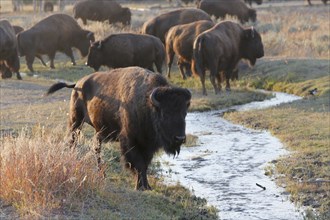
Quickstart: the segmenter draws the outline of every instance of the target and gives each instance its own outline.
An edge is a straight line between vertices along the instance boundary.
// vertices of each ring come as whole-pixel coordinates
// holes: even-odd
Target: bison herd
[[[227,20],[216,23],[210,16],[224,19],[226,15],[235,15],[242,24],[248,21],[256,21],[257,17],[256,10],[249,7],[241,0],[222,1],[202,0],[197,2],[197,8],[178,9],[164,13],[145,21],[139,33],[125,33],[113,34],[103,39],[95,41],[94,33],[81,27],[75,19],[82,19],[84,25],[88,20],[97,21],[107,21],[111,24],[118,22],[129,26],[131,22],[131,11],[114,1],[102,1],[86,0],[77,2],[73,9],[74,17],[64,14],[54,14],[45,18],[26,30],[13,26],[6,20],[0,20],[0,71],[3,78],[11,77],[11,73],[16,73],[17,78],[21,80],[20,71],[19,55],[25,57],[28,69],[32,72],[34,59],[38,58],[46,66],[41,56],[48,55],[50,62],[50,67],[55,69],[54,60],[56,52],[62,52],[70,58],[73,65],[75,64],[72,48],[77,48],[87,60],[86,64],[96,71],[103,65],[113,69],[106,72],[97,72],[84,77],[75,84],[57,83],[50,87],[47,94],[51,94],[58,90],[66,87],[72,89],[69,118],[70,146],[76,145],[77,135],[85,122],[95,129],[97,140],[95,150],[100,164],[101,142],[116,140],[120,142],[122,156],[127,167],[132,170],[136,177],[136,188],[141,190],[150,189],[147,177],[147,169],[156,151],[162,148],[169,154],[175,155],[179,153],[181,144],[185,142],[185,119],[191,98],[189,90],[171,85],[162,74],[162,67],[167,60],[167,76],[170,77],[171,67],[176,54],[179,68],[183,78],[194,75],[201,79],[203,95],[207,95],[205,84],[206,70],[210,71],[210,79],[216,94],[220,93],[222,80],[226,82],[226,90],[230,90],[229,80],[237,73],[237,64],[242,59],[248,60],[251,65],[255,64],[257,59],[264,56],[263,42],[260,35],[254,27],[244,27],[239,23]],[[245,1],[251,5],[253,1]],[[255,1],[258,5],[263,1]],[[154,65],[158,73],[154,73]]]

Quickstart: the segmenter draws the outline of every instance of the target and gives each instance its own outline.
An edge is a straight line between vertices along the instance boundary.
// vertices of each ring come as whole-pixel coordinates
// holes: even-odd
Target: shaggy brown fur
[[[120,22],[125,25],[130,25],[131,19],[131,12],[129,8],[122,7],[120,4],[114,1],[102,0],[87,0],[78,2],[74,5],[73,10],[74,18],[77,19],[81,18],[85,26],[88,20],[99,21],[103,21],[108,20],[110,24]]]
[[[101,65],[104,65],[110,68],[116,68],[132,66],[139,66],[153,71],[153,64],[155,64],[158,72],[162,74],[162,66],[165,60],[165,50],[163,45],[159,38],[149,35],[140,34],[124,33],[119,34],[115,34],[111,35],[103,40],[93,43],[90,48],[88,57],[87,61],[87,65],[94,68],[97,72]]]
[[[20,56],[25,56],[28,68],[32,72],[34,72],[32,65],[35,57],[44,54],[48,55],[50,62],[50,67],[54,69],[54,60],[56,52],[59,51],[64,53],[71,58],[72,64],[75,65],[75,61],[72,50],[72,46],[80,50],[82,56],[87,56],[90,43],[90,41],[94,41],[94,35],[92,32],[82,29],[78,24],[71,16],[64,14],[54,14],[43,19],[29,29],[18,34],[17,37],[19,48]]]
[[[17,42],[14,30],[8,20],[0,20],[0,70],[2,78],[7,78],[11,77],[11,72],[15,72],[16,74],[17,79],[22,79],[20,73],[19,74],[20,65],[17,47]]]
[[[256,59],[262,57],[264,54],[263,46],[260,34],[255,29],[251,28],[243,29],[239,24],[229,21],[224,21],[216,25],[212,28],[199,35],[195,40],[193,48],[193,53],[192,68],[194,75],[200,76],[203,88],[203,94],[207,95],[205,84],[205,70],[210,69],[210,78],[216,94],[221,91],[221,78],[220,73],[223,72],[226,79],[226,90],[229,91],[230,87],[229,81],[232,76],[232,72],[236,69],[237,64],[242,58],[248,60],[252,66],[256,63]]]
[[[224,19],[226,15],[229,15],[237,17],[240,22],[243,23],[247,22],[250,20],[254,22],[256,21],[256,16],[257,18],[256,12],[254,9],[248,8],[246,4],[241,0],[221,0],[217,1],[211,0],[202,0],[198,5],[198,7],[206,12],[210,15],[214,15],[217,19],[218,18]]]
[[[193,48],[193,43],[196,37],[201,33],[215,25],[212,21],[201,20],[203,21],[198,21],[187,24],[181,25],[177,25],[169,29],[168,33],[167,33],[165,45],[166,45],[167,63],[168,69],[167,74],[170,79],[170,72],[171,66],[173,62],[174,54],[178,57],[178,63],[181,74],[183,79],[186,79],[186,76],[184,72],[184,66],[186,69],[186,74],[191,77],[191,70],[190,70]]]
[[[165,36],[168,30],[172,27],[176,25],[189,23],[200,20],[207,20],[211,21],[211,19],[209,15],[202,10],[198,9],[179,9],[177,10],[171,11],[160,15],[153,18],[149,20],[144,23],[141,32],[144,34],[149,34],[157,37],[160,38],[163,43],[165,43]]]
[[[52,93],[62,88],[66,87],[73,88],[70,104],[69,129],[72,136],[71,144],[76,142],[76,132],[80,130],[82,126],[85,122],[94,127],[98,142],[95,150],[98,155],[98,163],[102,162],[100,161],[101,141],[115,140],[119,140],[121,148],[121,153],[126,166],[134,172],[136,177],[136,189],[142,190],[151,189],[147,177],[147,170],[155,152],[162,148],[169,154],[179,154],[181,145],[185,140],[185,120],[191,97],[191,93],[186,89],[174,87],[170,86],[166,79],[160,75],[138,67],[129,67],[111,70],[110,72],[98,72],[87,76],[78,81],[76,85],[68,85],[64,83],[59,83],[54,85],[49,89],[48,94]]]

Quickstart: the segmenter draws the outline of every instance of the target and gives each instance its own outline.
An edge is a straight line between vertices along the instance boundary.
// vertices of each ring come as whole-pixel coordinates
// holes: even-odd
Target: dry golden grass
[[[69,203],[78,198],[80,199],[94,193],[101,188],[104,182],[102,176],[102,172],[98,171],[94,153],[86,147],[84,153],[75,149],[70,149],[65,145],[62,129],[54,129],[46,131],[44,128],[40,127],[31,132],[23,129],[17,138],[6,137],[1,138],[0,157],[0,186],[1,184],[0,198],[6,202],[15,206],[24,215],[42,216],[47,212],[54,209],[59,208],[65,203]],[[91,146],[93,144],[83,141],[84,144]]]

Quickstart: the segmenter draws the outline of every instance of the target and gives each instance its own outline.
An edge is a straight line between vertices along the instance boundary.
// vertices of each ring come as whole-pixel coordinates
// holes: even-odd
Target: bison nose
[[[186,136],[175,136],[174,139],[176,143],[180,144],[185,143],[186,139]]]

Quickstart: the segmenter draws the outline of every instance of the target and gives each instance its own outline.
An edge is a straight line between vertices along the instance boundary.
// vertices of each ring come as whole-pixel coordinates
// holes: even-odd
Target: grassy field
[[[17,218],[22,215],[26,218],[95,219],[128,219],[133,217],[137,219],[214,219],[218,218],[216,210],[208,205],[205,200],[194,196],[186,189],[179,185],[167,186],[163,184],[159,164],[153,163],[149,173],[149,179],[154,190],[149,192],[137,192],[133,190],[134,181],[131,174],[121,167],[117,143],[105,144],[102,157],[105,162],[104,169],[107,175],[105,179],[96,169],[93,151],[93,130],[87,125],[80,139],[78,149],[68,150],[66,144],[66,124],[70,91],[63,89],[51,97],[42,96],[50,85],[59,79],[75,82],[83,76],[94,72],[91,68],[84,66],[85,59],[80,59],[76,53],[77,66],[71,66],[67,57],[59,53],[56,57],[54,70],[42,66],[37,60],[34,64],[35,76],[23,75],[23,82],[13,79],[0,81],[0,145],[0,218]],[[193,92],[193,99],[190,111],[204,111],[269,98],[265,95],[254,91],[255,87],[291,93],[305,97],[300,101],[265,110],[225,114],[227,119],[258,129],[267,129],[281,139],[291,154],[274,162],[277,168],[266,170],[267,174],[277,176],[278,183],[291,193],[293,201],[310,208],[308,218],[330,218],[330,176],[329,136],[330,132],[329,103],[329,67],[329,7],[320,5],[308,7],[302,3],[300,6],[279,7],[264,5],[258,9],[258,22],[253,24],[262,36],[265,48],[265,57],[258,62],[254,68],[244,68],[240,73],[240,81],[232,82],[233,91],[229,94],[214,95],[209,81],[207,79],[208,97],[201,96],[201,85],[198,79],[190,78],[183,82],[176,67],[170,83],[188,88]],[[112,33],[127,31],[137,31],[144,21],[154,15],[170,9],[168,4],[163,4],[163,10],[157,2],[148,13],[137,10],[133,11],[132,28],[123,29],[98,22],[90,22],[84,28],[94,31],[98,40]],[[48,14],[31,12],[31,7],[27,7],[24,13],[10,13],[8,1],[1,1],[3,17],[9,19],[13,24],[28,28]],[[148,8],[152,5],[136,4],[127,4],[132,8]],[[21,58],[21,72],[28,73],[24,58]],[[308,90],[318,87],[318,94],[314,96],[309,95]],[[65,13],[71,14],[72,7],[67,7]]]

